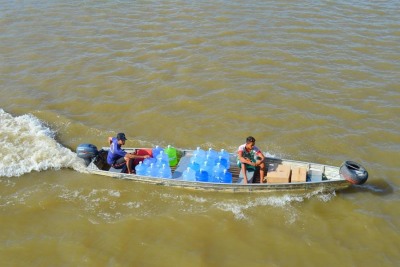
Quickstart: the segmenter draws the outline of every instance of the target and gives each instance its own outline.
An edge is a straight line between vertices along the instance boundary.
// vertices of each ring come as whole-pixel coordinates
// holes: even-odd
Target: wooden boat
[[[184,179],[183,174],[188,167],[195,150],[191,150],[177,149],[178,164],[171,167],[172,178],[168,178],[122,173],[121,169],[117,170],[108,165],[106,161],[108,148],[103,147],[99,152],[95,146],[90,144],[80,144],[77,149],[78,156],[85,159],[89,173],[151,184],[207,191],[242,192],[258,192],[288,190],[320,190],[324,192],[338,190],[348,187],[352,184],[362,184],[368,179],[368,172],[360,165],[351,161],[345,161],[341,167],[330,166],[321,164],[285,159],[266,157],[265,160],[266,172],[265,170],[267,183],[260,183],[259,171],[248,172],[248,175],[254,175],[253,179],[253,183],[249,184],[238,183],[242,180],[243,175],[236,162],[236,154],[229,154],[229,172],[232,173],[232,183],[215,182],[189,181]],[[288,177],[283,179],[285,183],[278,179],[272,179],[274,173],[280,169],[289,170]],[[128,153],[134,152],[140,154],[151,154],[151,149],[141,148],[125,148]],[[295,182],[295,171],[304,170],[303,181]]]

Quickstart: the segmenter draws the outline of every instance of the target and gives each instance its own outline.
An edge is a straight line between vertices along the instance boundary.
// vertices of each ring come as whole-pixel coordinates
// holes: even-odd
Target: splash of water
[[[84,167],[82,160],[77,157],[75,153],[64,147],[55,140],[55,133],[41,121],[36,117],[30,114],[15,117],[0,108],[0,177],[12,177],[19,176],[32,171],[41,171],[51,169],[72,168],[79,171],[83,171]]]
[[[296,221],[298,216],[299,216],[298,211],[293,204],[296,203],[301,203],[308,199],[314,198],[315,197],[321,201],[328,202],[336,195],[334,191],[328,193],[321,190],[315,190],[307,193],[293,193],[280,195],[262,196],[254,198],[249,198],[249,200],[240,202],[235,200],[233,201],[228,201],[221,203],[215,203],[214,206],[219,209],[228,212],[230,212],[234,215],[235,219],[242,220],[246,220],[250,219],[247,215],[247,211],[259,207],[272,207],[282,209],[286,211],[286,223],[292,224]]]

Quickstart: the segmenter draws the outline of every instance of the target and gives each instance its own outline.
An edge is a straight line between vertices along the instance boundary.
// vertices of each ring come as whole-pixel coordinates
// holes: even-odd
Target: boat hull
[[[231,192],[255,192],[278,191],[307,190],[305,191],[314,190],[318,190],[322,192],[330,192],[340,190],[346,188],[352,184],[346,180],[328,181],[315,182],[295,183],[273,184],[264,183],[264,184],[255,183],[251,184],[239,184],[235,183],[229,184],[221,183],[199,182],[194,182],[170,179],[125,174],[99,170],[90,170],[89,172],[94,174],[112,177],[114,178],[134,181],[149,184],[196,190],[208,191]]]
[[[235,163],[235,156],[232,155],[230,169],[234,174],[235,178],[233,183],[220,183],[193,181],[186,181],[181,178],[176,179],[145,176],[115,172],[98,168],[98,164],[96,164],[94,159],[87,168],[88,172],[93,174],[111,177],[113,178],[133,181],[143,183],[164,186],[194,190],[206,191],[231,192],[257,192],[280,191],[313,191],[330,192],[340,190],[351,186],[350,182],[340,176],[339,171],[339,167],[329,166],[314,163],[274,158],[266,158],[266,165],[271,164],[281,164],[293,166],[307,166],[307,168],[319,168],[324,170],[324,179],[316,182],[312,181],[287,183],[262,183],[242,184],[237,182],[240,171]],[[184,156],[189,157],[192,150],[182,150],[180,156],[181,160],[179,164],[182,164]],[[181,167],[186,168],[186,166]]]

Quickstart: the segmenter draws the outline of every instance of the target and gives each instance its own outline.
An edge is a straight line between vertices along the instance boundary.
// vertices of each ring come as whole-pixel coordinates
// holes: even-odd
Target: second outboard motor
[[[90,164],[90,163],[98,154],[99,153],[96,146],[91,144],[81,144],[77,146],[76,152],[78,157],[84,159],[87,166]]]

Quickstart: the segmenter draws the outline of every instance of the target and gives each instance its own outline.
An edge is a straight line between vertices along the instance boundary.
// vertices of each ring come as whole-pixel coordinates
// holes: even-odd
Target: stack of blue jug
[[[224,183],[232,183],[232,174],[228,171],[229,167],[229,154],[223,148],[218,154],[218,152],[210,148],[207,152],[197,147],[192,156],[190,162],[188,169],[184,171],[183,175],[183,179],[189,181],[193,181],[193,174],[194,172],[195,181],[205,182]]]
[[[135,168],[136,174],[138,175],[155,177],[166,178],[172,178],[172,172],[170,167],[168,155],[164,153],[164,149],[156,145],[152,150],[153,157],[146,158],[143,162],[139,162],[139,163]]]

